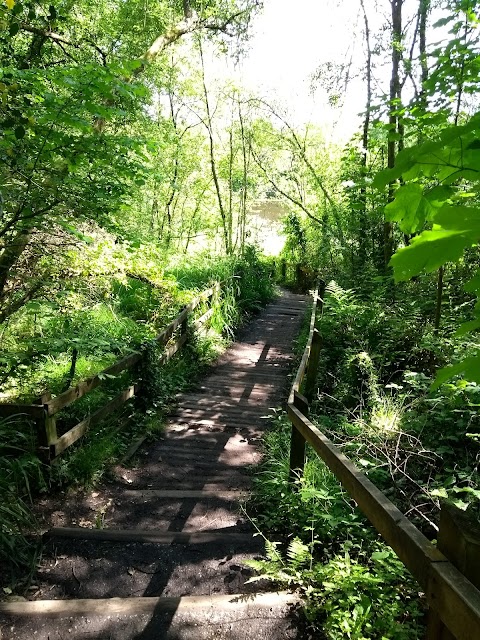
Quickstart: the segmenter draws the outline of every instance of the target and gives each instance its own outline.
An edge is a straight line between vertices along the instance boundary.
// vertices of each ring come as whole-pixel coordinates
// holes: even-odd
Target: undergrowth
[[[346,638],[354,640],[413,640],[422,637],[424,611],[418,596],[418,586],[389,547],[385,545],[344,491],[336,478],[308,447],[304,474],[292,486],[289,482],[289,451],[291,426],[285,416],[279,416],[264,440],[264,458],[256,475],[253,498],[249,508],[250,517],[266,538],[266,559],[246,562],[259,574],[253,580],[268,578],[279,585],[299,589],[305,599],[306,637],[339,640]]]
[[[88,291],[72,289],[61,294],[72,305],[60,313],[58,308],[50,310],[48,301],[40,300],[22,312],[3,333],[3,344],[12,346],[4,360],[13,359],[3,368],[8,395],[17,389],[17,400],[30,401],[36,392],[48,390],[55,395],[65,387],[115,361],[133,348],[145,350],[146,356],[140,369],[107,378],[101,386],[57,414],[59,435],[92,413],[135,380],[142,380],[144,390],[135,404],[125,404],[121,412],[93,427],[50,466],[43,465],[37,456],[35,426],[26,421],[24,416],[0,422],[0,564],[4,589],[25,589],[36,558],[36,545],[28,535],[35,532],[36,525],[30,505],[38,493],[77,486],[90,486],[98,482],[125,453],[133,441],[143,433],[152,438],[162,430],[165,411],[176,394],[189,388],[208,364],[222,352],[247,314],[255,312],[274,295],[274,284],[268,276],[270,268],[253,248],[247,250],[243,258],[213,260],[206,258],[188,265],[177,266],[176,276],[151,264],[150,271],[140,273],[143,279],[129,278],[115,281],[102,276],[97,283],[90,283]],[[188,330],[188,340],[181,352],[162,366],[157,365],[162,351],[152,339],[180,310],[182,306],[219,278],[226,280],[220,292],[212,301],[213,314],[207,327],[195,331],[192,323]],[[76,346],[78,353],[74,375],[69,378],[72,345]],[[208,308],[202,303],[195,312],[195,317],[201,316]],[[90,309],[85,309],[86,296],[97,301]],[[108,302],[101,301],[105,291],[109,291]],[[30,380],[30,371],[37,371]]]

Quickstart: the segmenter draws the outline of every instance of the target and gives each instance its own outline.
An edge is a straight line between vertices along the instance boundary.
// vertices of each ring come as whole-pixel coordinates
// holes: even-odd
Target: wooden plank
[[[288,401],[288,403],[293,405],[294,401],[294,391],[299,392],[308,365],[315,328],[317,305],[319,299],[318,294],[318,285],[313,297],[313,302],[310,320],[309,334],[299,367],[292,385]]]
[[[226,462],[219,461],[218,458],[221,452],[215,452],[215,459],[202,460],[198,460],[198,455],[190,454],[171,453],[166,450],[164,453],[166,464],[170,464],[177,468],[188,467],[195,467],[196,471],[202,470],[211,471],[216,474],[217,473],[225,471],[227,473],[236,472],[244,475],[248,475],[248,470],[245,466],[244,462],[242,462],[237,465]]]
[[[135,455],[135,454],[145,441],[147,439],[147,435],[145,434],[135,440],[128,449],[125,454],[122,458],[120,462],[122,465]]]
[[[56,457],[85,434],[88,428],[98,423],[127,401],[137,394],[141,384],[138,383],[127,388],[115,397],[104,406],[79,423],[59,438],[52,445],[52,457]]]
[[[198,318],[195,322],[195,326],[197,327],[201,327],[205,325],[210,319],[214,313],[214,309],[209,309],[208,311]]]
[[[217,284],[203,292],[188,304],[167,327],[164,331],[159,334],[155,339],[160,344],[166,344],[178,327],[187,320],[190,313],[203,301],[211,297],[216,290],[218,290],[219,284]]]
[[[210,530],[195,532],[178,532],[132,529],[91,529],[80,527],[73,528],[53,528],[43,535],[47,538],[65,538],[83,540],[152,543],[168,545],[173,544],[205,544],[212,543],[223,544],[242,543],[254,540],[253,534],[232,532],[224,532],[220,530]]]
[[[202,405],[195,408],[182,405],[169,414],[174,417],[205,417],[207,418],[218,415],[224,417],[238,418],[243,417],[255,419],[260,418],[271,418],[275,413],[260,405],[248,405],[228,406],[208,406]]]
[[[173,334],[178,327],[187,319],[190,312],[188,305],[182,311],[167,327],[165,330],[158,334],[155,340],[158,344],[162,345],[166,344]]]
[[[6,403],[4,404],[0,404],[0,417],[27,416],[30,418],[41,419],[45,416],[44,405],[31,404],[33,405],[25,404],[14,404]]]
[[[253,614],[245,617],[254,617],[253,612],[258,609],[272,609],[298,603],[300,599],[298,595],[284,591],[253,594],[217,594],[205,596],[104,598],[93,599],[55,600],[44,600],[0,603],[0,613],[6,616],[25,617],[31,616],[66,617],[76,617],[86,615],[99,616],[166,612],[187,614],[197,611],[221,611],[223,616],[229,611],[251,611]]]
[[[182,347],[186,343],[188,336],[187,334],[182,334],[175,342],[174,344],[167,349],[165,353],[159,360],[159,364],[163,364],[170,360],[172,356],[176,354]]]
[[[316,380],[320,357],[321,345],[320,335],[317,329],[315,327],[313,331],[306,374],[305,387],[305,396],[310,404],[313,400],[315,393]]]
[[[288,415],[295,426],[341,482],[344,487],[373,525],[380,533],[419,582],[423,588],[426,588],[432,560],[445,560],[444,556],[417,530],[391,501],[387,499],[381,491],[357,469],[353,463],[343,454],[293,405],[288,405]]]
[[[48,415],[52,415],[56,413],[60,410],[99,386],[104,382],[104,377],[110,375],[114,376],[126,369],[131,368],[141,360],[143,356],[138,352],[134,352],[94,376],[89,378],[52,399],[48,401],[45,405],[48,409]]]
[[[480,585],[480,522],[470,514],[447,502],[442,502],[437,543],[438,548],[455,567],[478,589]],[[426,639],[431,640],[455,640],[454,634],[450,632],[442,621],[438,612],[431,608],[427,618],[427,632]]]
[[[141,498],[153,498],[179,500],[190,499],[201,500],[214,498],[217,499],[235,502],[243,500],[249,495],[246,491],[237,490],[199,489],[201,490],[175,489],[170,490],[166,489],[149,489],[141,490],[125,490],[123,493],[125,497],[130,499]]]
[[[457,640],[471,640],[480,638],[480,593],[465,576],[449,562],[439,562],[431,564],[431,573],[426,592],[427,599],[429,606],[437,612],[443,622]]]

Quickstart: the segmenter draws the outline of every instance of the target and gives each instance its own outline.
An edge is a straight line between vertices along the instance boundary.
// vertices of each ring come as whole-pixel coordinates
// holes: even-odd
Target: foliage
[[[46,488],[41,464],[35,453],[35,438],[32,424],[26,432],[25,427],[19,419],[12,418],[0,420],[0,566],[7,580],[14,584],[20,573],[27,573],[24,586],[28,586],[29,574],[33,573],[34,565],[38,551],[37,546],[26,537],[36,531],[36,522],[29,506],[34,494]]]
[[[310,450],[305,472],[293,489],[288,482],[290,425],[284,416],[279,416],[274,427],[266,436],[264,458],[255,481],[252,509],[255,523],[266,537],[266,559],[246,561],[257,573],[253,581],[265,578],[282,585],[300,589],[306,600],[304,611],[312,634],[320,633],[331,639],[350,638],[360,640],[384,637],[402,639],[417,638],[421,634],[423,611],[413,579],[407,575],[402,564],[388,547],[378,541],[376,534],[347,498],[336,479]]]
[[[398,301],[388,314],[383,306],[370,299],[363,301],[352,291],[344,291],[337,285],[330,285],[322,327],[323,349],[319,374],[320,392],[313,409],[322,428],[351,455],[375,483],[391,497],[429,535],[435,535],[434,526],[438,519],[438,496],[448,498],[463,508],[478,499],[478,453],[474,435],[479,429],[474,408],[478,393],[478,385],[461,382],[444,386],[434,392],[429,389],[435,361],[448,362],[448,358],[455,358],[460,347],[453,341],[449,344],[435,336],[423,322],[420,302],[413,304],[411,300]]]

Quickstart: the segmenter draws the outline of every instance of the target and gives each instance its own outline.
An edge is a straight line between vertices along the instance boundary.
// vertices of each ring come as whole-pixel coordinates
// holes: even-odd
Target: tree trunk
[[[205,75],[205,69],[202,44],[199,38],[198,43],[200,56],[203,91],[203,95],[205,103],[206,117],[204,121],[208,136],[209,144],[209,155],[212,178],[214,183],[222,225],[225,252],[228,256],[232,253],[231,242],[228,231],[227,217],[220,185],[215,156],[215,149],[211,111]]]
[[[364,21],[365,30],[366,62],[366,78],[367,92],[365,110],[365,116],[363,124],[361,165],[362,171],[362,178],[365,178],[367,174],[367,166],[368,162],[367,157],[369,141],[372,95],[372,53],[370,39],[370,31],[368,18],[365,7],[364,0],[360,0]],[[362,184],[360,192],[361,207],[359,225],[359,261],[361,266],[365,265],[367,257],[367,215],[367,189],[365,184]]]
[[[390,82],[389,127],[389,137],[387,149],[387,164],[388,168],[394,168],[397,149],[397,139],[402,129],[399,125],[399,118],[398,114],[401,104],[401,86],[399,73],[401,57],[402,25],[402,14],[403,0],[391,0],[392,34],[392,69]],[[393,224],[385,219],[383,230],[384,268],[386,274],[388,271],[388,266],[394,250],[393,229]],[[394,197],[394,183],[390,183],[388,191],[388,201],[391,202]]]
[[[240,100],[238,100],[238,112],[241,136],[242,154],[242,185],[239,217],[240,239],[240,248],[243,255],[245,246],[246,228],[246,218],[247,196],[248,167],[247,152],[247,146],[245,136],[244,122]]]

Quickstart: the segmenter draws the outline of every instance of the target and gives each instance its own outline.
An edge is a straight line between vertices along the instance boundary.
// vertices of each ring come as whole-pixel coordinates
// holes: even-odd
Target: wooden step
[[[12,602],[0,602],[0,614],[19,617],[30,616],[69,617],[97,614],[103,616],[118,614],[136,614],[163,611],[171,612],[188,611],[197,611],[214,612],[220,610],[224,612],[245,610],[247,619],[255,616],[254,612],[259,609],[272,609],[287,605],[296,604],[301,600],[297,594],[284,591],[252,594],[223,594],[204,596],[161,597],[143,597],[60,600],[47,600]]]
[[[200,500],[216,499],[235,502],[239,502],[243,500],[248,496],[247,492],[239,490],[223,490],[207,488],[199,490],[185,489],[149,489],[127,490],[123,491],[123,495],[127,498],[131,499],[144,498],[156,498],[170,500],[189,500],[191,499]]]
[[[66,538],[82,540],[125,542],[152,543],[165,545],[178,544],[186,544],[197,545],[214,543],[221,544],[243,543],[254,540],[253,534],[219,530],[210,530],[195,532],[178,532],[132,529],[91,529],[83,527],[59,527],[51,529],[44,534],[44,538]]]

